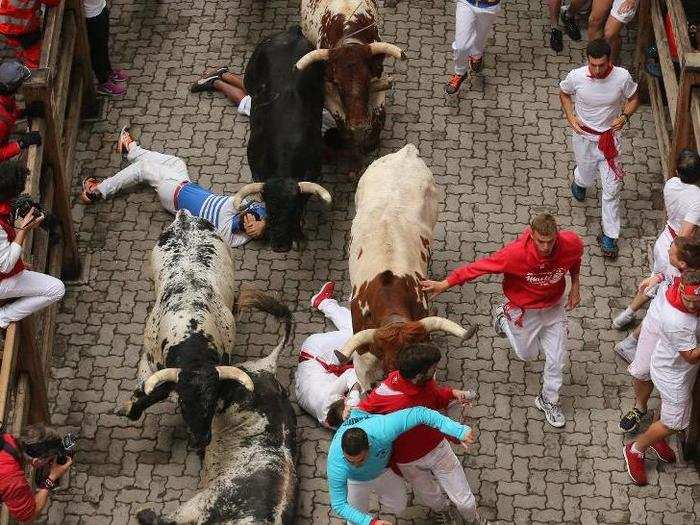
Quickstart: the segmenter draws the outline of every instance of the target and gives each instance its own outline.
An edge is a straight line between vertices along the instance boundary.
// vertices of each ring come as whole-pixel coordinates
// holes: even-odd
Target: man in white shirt
[[[683,272],[700,269],[700,239],[695,239],[688,237],[677,237],[672,243],[668,251],[669,266],[661,273],[653,275],[642,282],[639,288],[659,287],[640,327],[639,341],[635,340],[634,348],[629,357],[621,354],[629,363],[628,372],[632,377],[635,396],[635,406],[621,418],[619,428],[625,432],[635,432],[647,411],[647,405],[653,389],[650,374],[650,370],[652,355],[661,335],[661,315],[666,305],[666,293],[675,278]]]
[[[353,334],[351,313],[348,308],[341,307],[333,297],[335,283],[327,282],[311,300],[311,307],[320,310],[337,327],[337,331],[315,334],[309,337],[302,343],[297,370],[295,376],[295,392],[299,406],[315,417],[323,425],[329,428],[337,428],[342,424],[349,409],[359,403],[360,386],[352,365],[340,365],[335,355],[335,351],[342,347]]]
[[[447,82],[444,89],[446,94],[454,94],[459,90],[463,81],[467,78],[469,72],[478,73],[483,69],[483,56],[486,40],[497,16],[501,12],[500,0],[456,0],[455,39],[452,45],[454,57],[454,73]]]
[[[660,419],[656,421],[641,435],[633,442],[626,445],[623,450],[629,475],[636,485],[647,485],[644,455],[647,449],[654,451],[660,460],[669,463],[676,462],[675,454],[665,441],[669,436],[687,428],[690,420],[691,404],[691,391],[695,381],[700,363],[700,325],[698,316],[700,315],[700,270],[691,270],[683,273],[666,292],[666,301],[660,315],[660,337],[652,356],[650,372],[652,381],[660,393],[661,401]]]
[[[653,253],[652,275],[662,273],[668,274],[672,277],[680,274],[673,266],[669,266],[668,254],[671,243],[676,236],[693,237],[700,226],[700,157],[697,152],[686,149],[680,152],[677,159],[677,176],[671,178],[666,181],[663,191],[667,220],[665,227],[655,242]],[[650,300],[648,294],[643,291],[638,293],[627,308],[613,319],[613,328],[622,329],[634,320],[636,312]],[[628,344],[636,343],[636,337],[632,337]]]
[[[636,110],[640,103],[637,92],[637,85],[627,70],[613,65],[610,58],[610,45],[603,39],[590,41],[586,49],[587,65],[570,71],[566,78],[560,83],[560,100],[567,120],[573,130],[572,142],[576,166],[571,189],[573,197],[581,203],[585,200],[587,188],[595,184],[596,178],[600,177],[602,189],[602,234],[599,239],[603,256],[615,258],[618,252],[617,240],[620,232],[619,196],[622,183],[623,172],[620,162],[618,133]]]

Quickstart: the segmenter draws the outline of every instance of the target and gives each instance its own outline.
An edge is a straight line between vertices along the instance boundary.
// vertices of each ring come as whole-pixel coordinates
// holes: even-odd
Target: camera
[[[67,462],[68,457],[73,457],[77,449],[77,444],[78,436],[72,433],[68,433],[62,438],[58,453],[56,456],[56,463],[62,465]]]
[[[54,245],[60,238],[60,223],[55,215],[43,209],[41,205],[33,200],[31,196],[27,194],[21,194],[12,201],[13,216],[14,220],[25,217],[30,210],[34,207],[34,216],[44,215],[44,220],[40,226],[49,234],[49,244]]]

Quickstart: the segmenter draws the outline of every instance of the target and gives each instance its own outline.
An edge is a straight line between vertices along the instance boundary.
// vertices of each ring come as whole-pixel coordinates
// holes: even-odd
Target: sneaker
[[[572,181],[571,188],[571,192],[573,197],[579,202],[583,202],[586,197],[586,188],[579,185]]]
[[[628,363],[632,363],[635,357],[637,345],[638,340],[631,334],[624,339],[615,345],[614,350],[620,357]]]
[[[504,306],[501,304],[496,307],[493,313],[493,327],[497,335],[501,337],[505,337],[505,333],[503,329],[503,322],[505,321],[505,317]]]
[[[109,80],[115,83],[124,83],[128,81],[129,77],[124,70],[116,69],[117,70],[112,70],[109,76]]]
[[[558,53],[563,51],[563,36],[561,31],[556,28],[552,28],[550,35],[550,48],[554,51]]]
[[[536,397],[535,405],[539,410],[543,411],[547,422],[554,427],[559,428],[565,426],[566,420],[559,404],[549,402],[543,399],[541,394]]]
[[[320,291],[311,298],[311,307],[317,309],[318,309],[320,305],[323,300],[333,298],[335,283],[331,281],[327,282],[321,287]]]
[[[443,525],[463,525],[464,521],[460,513],[450,504],[444,511],[434,511],[432,514],[432,518],[431,523]]]
[[[127,87],[120,83],[117,83],[111,80],[105,82],[97,85],[96,90],[99,95],[108,96],[123,96],[127,93]]]
[[[633,443],[629,443],[623,447],[623,451],[628,473],[633,482],[639,486],[643,486],[647,485],[647,479],[644,459],[644,455],[631,450]]]
[[[469,68],[472,73],[477,74],[483,70],[483,57],[475,57],[469,56]]]
[[[191,93],[208,92],[215,91],[214,84],[216,81],[221,79],[222,75],[229,71],[228,67],[222,67],[215,71],[213,74],[200,79],[193,83],[190,89]]]
[[[622,417],[619,423],[619,428],[627,433],[631,433],[636,432],[639,427],[642,418],[646,415],[646,411],[643,412],[635,407]]]
[[[98,180],[93,177],[88,177],[83,180],[82,185],[83,190],[80,195],[80,200],[85,204],[92,204],[101,199],[101,194],[97,188],[98,184],[99,184]]]
[[[603,256],[610,259],[616,259],[619,250],[617,244],[617,240],[609,237],[604,234],[598,235],[598,240]]]
[[[581,40],[581,33],[579,28],[576,22],[575,17],[569,17],[562,11],[560,14],[560,19],[566,33],[568,37],[572,40],[577,42]]]
[[[621,330],[635,320],[635,312],[627,308],[615,317],[612,322],[612,326],[616,329]]]
[[[445,85],[444,89],[445,93],[450,95],[458,92],[463,82],[467,77],[466,73],[463,75],[453,74]]]
[[[665,439],[663,439],[649,446],[649,449],[653,451],[662,462],[669,463],[676,463],[676,455],[672,448],[668,444]]]
[[[133,138],[131,136],[129,132],[129,127],[130,126],[126,125],[121,128],[116,146],[116,151],[125,156],[128,152],[128,146],[133,142]]]

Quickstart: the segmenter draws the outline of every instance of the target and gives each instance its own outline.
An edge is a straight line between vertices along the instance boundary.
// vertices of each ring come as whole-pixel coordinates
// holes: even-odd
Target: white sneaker
[[[504,305],[502,304],[497,306],[494,310],[493,315],[493,327],[497,335],[501,337],[505,337],[505,333],[503,327],[503,323],[505,322],[505,318]]]
[[[616,353],[624,360],[628,363],[632,363],[635,357],[638,340],[631,335],[628,335],[627,337],[615,345],[614,349]]]
[[[535,405],[539,410],[543,411],[547,422],[554,427],[559,428],[565,426],[566,420],[559,404],[557,403],[552,403],[544,400],[541,394],[536,397]]]
[[[613,327],[618,330],[621,330],[635,320],[635,312],[625,309],[613,319],[612,324]]]

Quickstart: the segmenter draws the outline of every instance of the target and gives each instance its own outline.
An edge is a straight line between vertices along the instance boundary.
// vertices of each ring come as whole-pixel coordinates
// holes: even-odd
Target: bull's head
[[[184,420],[191,434],[193,446],[202,454],[211,440],[211,424],[218,407],[218,403],[222,381],[231,380],[239,382],[249,391],[253,391],[253,382],[246,372],[234,366],[212,366],[184,368],[166,368],[153,373],[144,384],[144,391],[147,396],[160,384],[168,382],[175,383],[175,390],[178,395],[178,403]]]
[[[261,193],[268,212],[268,220],[267,229],[271,247],[276,252],[286,252],[291,250],[294,243],[298,243],[303,237],[301,227],[304,205],[309,195],[313,195],[321,199],[326,205],[330,206],[332,202],[331,194],[319,184],[308,182],[299,182],[290,178],[282,178],[278,179],[272,179],[264,183],[252,183],[244,185],[234,196],[234,205],[237,210],[246,196],[257,193]]]
[[[405,53],[397,46],[383,42],[375,42],[368,44],[349,44],[330,49],[317,49],[306,54],[296,64],[297,69],[302,70],[316,62],[323,61],[327,62],[326,73],[326,80],[334,86],[339,96],[345,120],[342,124],[350,135],[352,142],[356,144],[364,144],[374,131],[370,104],[370,94],[374,91],[382,91],[390,88],[387,81],[381,79],[383,57],[388,55],[397,59],[406,59]]]

